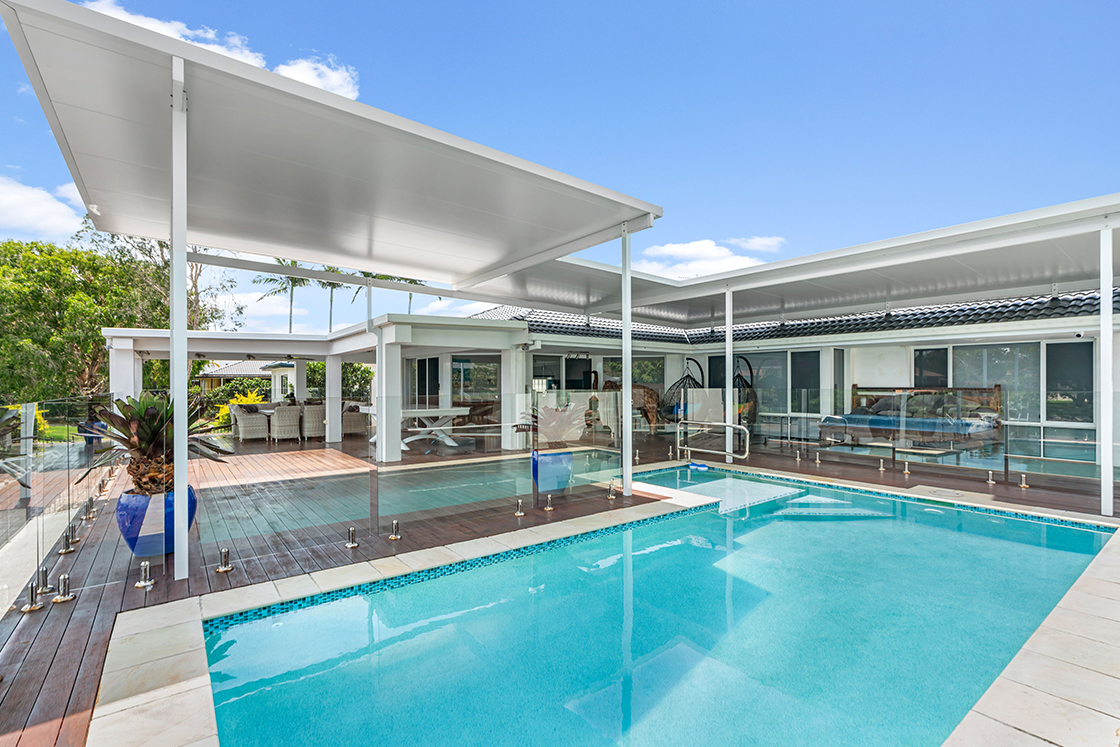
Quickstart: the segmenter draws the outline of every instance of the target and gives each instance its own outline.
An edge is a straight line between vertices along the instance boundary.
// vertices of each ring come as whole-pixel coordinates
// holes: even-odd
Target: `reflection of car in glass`
[[[992,396],[967,396],[954,391],[915,390],[881,396],[867,396],[863,391],[849,414],[834,416],[825,416],[819,423],[821,445],[878,440],[896,441],[904,438],[915,443],[979,442],[984,443],[998,442],[1002,439],[1000,412],[993,406]],[[994,401],[998,404],[998,389]]]

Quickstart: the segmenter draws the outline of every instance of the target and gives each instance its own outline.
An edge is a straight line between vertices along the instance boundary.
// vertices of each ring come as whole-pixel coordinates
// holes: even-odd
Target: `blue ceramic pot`
[[[532,462],[533,478],[539,492],[560,492],[567,488],[572,478],[574,457],[572,452],[563,452],[541,453],[535,450],[532,455]]]
[[[140,540],[141,527],[150,503],[152,496],[128,492],[119,497],[116,508],[116,516],[119,529],[130,550],[138,557],[149,557],[174,552],[174,492],[165,493],[164,504],[164,545],[161,551],[158,545],[152,546],[153,541],[158,542],[159,535],[147,535],[144,540]],[[188,486],[188,527],[193,524],[197,507],[196,491],[192,486]]]

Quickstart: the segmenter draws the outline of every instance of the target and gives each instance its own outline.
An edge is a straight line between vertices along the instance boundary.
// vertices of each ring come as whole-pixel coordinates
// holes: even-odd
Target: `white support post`
[[[143,358],[134,354],[133,359],[133,389],[130,395],[138,398],[143,390]]]
[[[1098,355],[1099,359],[1100,420],[1098,434],[1100,447],[1101,477],[1100,483],[1101,513],[1105,516],[1112,516],[1114,512],[1113,480],[1114,462],[1114,404],[1113,357],[1113,228],[1104,228],[1100,236],[1100,326]]]
[[[622,495],[627,496],[632,495],[633,483],[633,443],[632,340],[631,319],[632,315],[631,262],[631,240],[627,225],[623,222],[621,238],[621,259],[622,375],[620,412],[622,417]]]
[[[295,363],[295,373],[294,380],[295,396],[298,401],[302,402],[307,399],[306,372],[306,360],[297,360]]]
[[[444,353],[438,355],[439,377],[438,401],[440,408],[452,408],[453,394],[452,365],[452,353]]]
[[[521,413],[527,411],[530,405],[525,403],[524,385],[527,353],[519,346],[501,350],[501,382],[501,449],[506,451],[524,448],[524,439],[515,429]]]
[[[371,283],[373,279],[367,278],[366,291],[366,328],[367,332],[373,332],[373,326],[372,299],[371,291],[372,289]]]
[[[170,235],[171,243],[170,292],[170,378],[173,409],[173,484],[175,497],[173,515],[174,537],[174,578],[180,580],[188,577],[188,452],[187,447],[188,413],[187,284],[187,110],[184,60],[173,56],[171,83],[171,208]]]
[[[325,372],[325,401],[327,409],[326,438],[326,443],[337,443],[343,441],[342,430],[342,355],[328,355],[326,359]]]
[[[374,384],[374,392],[375,396],[374,409],[376,420],[376,438],[375,461],[380,462],[385,461],[385,434],[390,433],[385,421],[386,411],[384,381],[385,359],[386,355],[385,346],[385,330],[379,328],[374,330],[376,337],[376,358]]]
[[[379,403],[378,443],[383,449],[382,462],[399,462],[401,458],[402,400],[402,345],[398,343],[387,343],[382,345],[385,355],[378,360],[378,376],[383,378],[383,401]],[[383,336],[387,330],[382,330]]]
[[[725,356],[724,419],[725,424],[734,424],[736,411],[734,399],[734,393],[733,380],[735,372],[735,362],[733,358],[733,292],[730,288],[725,293]],[[730,428],[725,428],[725,461],[729,464],[733,462],[732,452],[734,451],[734,430]]]
[[[109,361],[109,390],[115,398],[134,397],[137,393],[135,356],[132,339],[124,338],[114,338],[110,340]]]

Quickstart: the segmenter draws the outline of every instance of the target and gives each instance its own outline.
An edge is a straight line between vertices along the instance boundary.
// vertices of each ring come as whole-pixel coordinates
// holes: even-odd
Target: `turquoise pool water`
[[[716,508],[377,593],[360,594],[231,626],[206,635],[221,742],[239,745],[327,745],[370,742],[380,745],[931,745],[941,743],[1091,560],[1108,534],[849,493],[776,485],[786,495],[765,505],[720,514]],[[684,472],[641,477],[689,488],[714,483],[727,474]]]

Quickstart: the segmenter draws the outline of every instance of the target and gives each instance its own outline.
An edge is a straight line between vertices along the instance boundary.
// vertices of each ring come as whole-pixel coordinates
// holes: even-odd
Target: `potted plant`
[[[123,493],[117,501],[116,514],[118,526],[131,551],[136,555],[144,557],[172,552],[174,547],[174,452],[173,405],[167,398],[143,394],[139,399],[130,398],[115,401],[116,413],[108,407],[100,407],[96,415],[106,423],[104,437],[114,443],[96,451],[97,457],[77,482],[84,480],[93,470],[110,464],[123,454],[129,457],[127,472],[132,480],[133,490]],[[199,408],[193,407],[188,415],[188,450],[200,456],[221,462],[220,455],[234,453],[207,440],[203,435],[211,430],[199,423]],[[163,496],[163,548],[153,547],[140,540],[141,529],[152,499]],[[188,485],[188,528],[193,522],[197,506],[195,489]]]
[[[568,442],[581,439],[587,424],[587,412],[570,403],[564,407],[534,406],[532,414],[532,427],[537,436],[532,456],[533,478],[538,490],[544,492],[561,492],[569,486],[573,472],[573,452],[567,448]],[[547,451],[540,449],[543,443]]]

